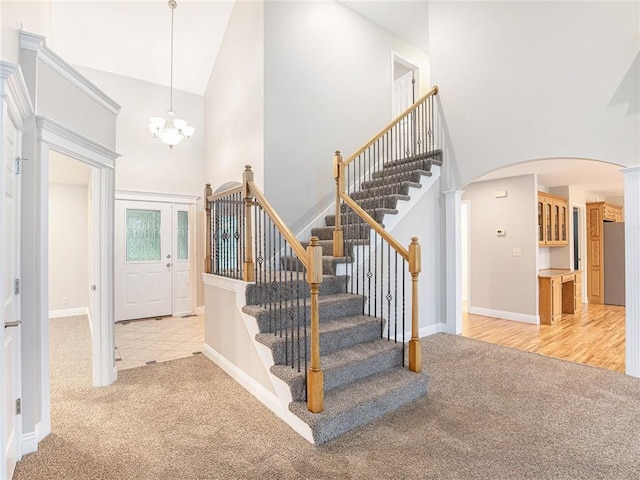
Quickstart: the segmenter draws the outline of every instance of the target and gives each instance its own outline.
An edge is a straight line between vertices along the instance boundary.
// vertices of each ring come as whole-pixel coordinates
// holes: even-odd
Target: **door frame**
[[[402,65],[414,73],[414,101],[417,100],[421,97],[421,75],[422,73],[420,67],[410,59],[392,50],[391,55],[390,84],[390,111],[393,112],[394,104],[394,93],[395,71],[395,64],[397,63]]]
[[[18,148],[19,156],[23,155],[22,144],[22,137],[25,131],[25,122],[34,115],[34,108],[21,69],[19,65],[0,60],[0,152],[4,152],[5,130],[9,121],[13,123],[18,133]],[[0,414],[0,474],[4,475],[7,469],[4,416]],[[16,421],[17,460],[20,460],[25,452],[23,446],[23,433],[22,418],[18,417]],[[19,390],[20,398],[22,397],[22,350],[19,353],[16,365],[16,369],[13,373]],[[20,209],[21,193],[19,186],[18,191],[17,225],[20,230],[22,218]],[[0,385],[4,385],[4,355],[0,355]],[[0,323],[3,323],[0,334],[0,345],[4,345],[5,338],[4,329],[4,317],[0,314]],[[3,288],[12,288],[12,285],[6,286],[0,280],[0,298],[4,298]],[[22,294],[18,294],[17,302],[19,311],[21,311]],[[20,255],[18,255],[17,273],[21,279],[20,270],[21,266]],[[21,326],[18,326],[19,332],[17,336],[21,345]],[[3,250],[3,239],[0,237],[0,246]],[[0,173],[0,181],[4,182],[2,173]],[[17,319],[22,321],[22,315]],[[20,245],[16,246],[20,251]],[[21,179],[17,182],[21,184]]]
[[[578,233],[578,252],[580,260],[580,266],[579,270],[582,274],[582,303],[588,303],[588,277],[586,269],[587,261],[586,255],[587,255],[586,209],[586,203],[581,203],[571,202],[571,222],[572,222],[570,231],[575,232],[576,230],[576,225],[573,225],[573,209],[577,209],[579,218],[577,231]],[[573,262],[573,245],[571,248],[571,259]]]
[[[115,186],[115,160],[121,155],[109,149],[45,116],[36,116],[36,160],[33,165],[35,182],[33,188],[37,189],[34,217],[26,216],[27,228],[32,228],[36,245],[33,263],[37,268],[33,297],[39,299],[35,304],[34,318],[39,318],[40,328],[39,362],[40,366],[40,423],[39,440],[51,433],[50,377],[49,360],[48,276],[44,274],[48,268],[49,153],[53,150],[94,167],[93,179],[94,255],[94,278],[96,282],[94,310],[98,317],[92,333],[93,386],[107,386],[117,379],[115,361],[113,315],[113,231],[114,213],[113,202]]]
[[[117,189],[115,192],[115,200],[148,202],[153,203],[170,203],[173,207],[187,205],[189,224],[189,266],[190,270],[189,275],[189,280],[190,310],[187,314],[195,314],[197,301],[197,280],[198,264],[196,256],[197,241],[196,214],[197,201],[201,198],[199,195],[128,190],[124,189]],[[175,283],[175,268],[172,272],[172,315],[181,314],[185,312],[176,312],[175,308],[173,283]],[[172,239],[174,234],[174,227],[176,212],[172,208]],[[172,258],[175,254],[175,245],[172,245]]]

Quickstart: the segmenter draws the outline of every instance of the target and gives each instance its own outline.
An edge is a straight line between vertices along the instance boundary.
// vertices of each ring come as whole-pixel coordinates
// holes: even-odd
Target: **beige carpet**
[[[305,441],[202,355],[123,371],[114,385],[100,389],[67,386],[53,405],[53,434],[41,443],[39,452],[25,456],[16,469],[15,479],[289,479],[317,478],[532,479],[636,479],[640,477],[640,381],[614,372],[578,365],[460,337],[439,334],[424,339],[423,365],[433,375],[428,397],[317,448]]]

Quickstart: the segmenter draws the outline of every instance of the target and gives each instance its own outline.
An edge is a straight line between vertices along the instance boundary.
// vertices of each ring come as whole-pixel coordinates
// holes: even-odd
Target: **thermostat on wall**
[[[506,236],[506,229],[500,228],[499,227],[496,231],[496,235],[499,236]]]

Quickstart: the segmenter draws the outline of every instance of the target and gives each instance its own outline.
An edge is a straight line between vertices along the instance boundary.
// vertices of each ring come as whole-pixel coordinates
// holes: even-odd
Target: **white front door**
[[[2,309],[0,314],[3,325],[3,331],[0,335],[2,361],[0,375],[1,394],[0,445],[3,449],[0,473],[1,478],[11,478],[20,454],[21,425],[17,403],[21,395],[21,341],[19,284],[20,234],[19,224],[20,212],[20,177],[17,173],[18,159],[20,150],[18,130],[11,121],[6,121],[7,129],[3,140],[2,169],[0,176],[0,188],[2,199],[1,223],[2,228],[1,243],[2,267]]]
[[[172,296],[173,253],[172,240],[172,204],[150,202],[128,201],[118,200],[116,204],[115,278],[115,321],[122,320],[155,317],[169,315],[173,313]]]

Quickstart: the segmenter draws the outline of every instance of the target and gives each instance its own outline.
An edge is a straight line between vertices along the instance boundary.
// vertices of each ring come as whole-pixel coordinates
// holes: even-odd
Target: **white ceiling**
[[[339,2],[380,26],[392,32],[399,37],[425,51],[429,51],[428,34],[428,1],[412,0],[407,1],[403,0],[338,0]]]
[[[481,177],[475,181],[491,180],[535,173],[538,174],[538,184],[548,188],[564,186],[572,186],[584,191],[589,192],[602,199],[613,197],[622,197],[624,193],[623,176],[620,170],[621,166],[592,160],[576,159],[560,159],[535,160],[514,165],[497,170]]]
[[[170,85],[170,32],[171,12],[166,1],[154,0],[128,1],[86,0],[80,1],[52,0],[52,37],[47,39],[47,45],[71,64],[114,73],[166,86]],[[197,94],[203,95],[225,33],[235,0],[179,0],[174,13],[174,88]],[[351,0],[339,2],[361,15],[424,50],[428,52],[428,7],[426,1],[391,1]]]
[[[69,63],[114,73],[166,86],[170,85],[170,39],[171,11],[166,1],[114,1],[94,0],[74,1],[52,0],[52,38],[46,40],[52,49]],[[201,1],[179,0],[174,14],[174,88],[203,96],[222,41],[234,2],[230,1]]]

